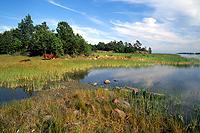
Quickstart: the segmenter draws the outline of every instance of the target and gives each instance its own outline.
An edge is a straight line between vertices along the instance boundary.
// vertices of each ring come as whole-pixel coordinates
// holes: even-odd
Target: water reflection
[[[95,69],[91,70],[85,78],[81,80],[81,82],[88,83],[97,83],[101,86],[105,86],[102,82],[107,79],[111,81],[110,87],[114,87],[117,86],[121,87],[125,86],[129,86],[141,88],[148,89],[151,91],[156,92],[168,94],[172,96],[177,96],[181,98],[186,104],[195,103],[200,103],[200,67],[183,67],[163,66],[152,66],[154,67],[142,68],[117,68],[113,69],[109,68],[103,69]]]
[[[84,79],[85,76],[88,75],[88,70],[84,70],[80,71],[70,72],[64,74],[63,79],[65,81],[70,80],[68,79],[79,80]]]

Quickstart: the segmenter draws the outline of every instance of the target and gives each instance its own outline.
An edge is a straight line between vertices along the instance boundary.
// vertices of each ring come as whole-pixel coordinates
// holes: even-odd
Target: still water
[[[180,56],[188,58],[193,58],[200,59],[200,55],[198,54],[179,54]]]
[[[21,100],[23,99],[30,98],[30,97],[35,95],[35,92],[29,93],[31,92],[25,92],[24,89],[20,88],[12,89],[8,88],[4,88],[0,87],[0,105],[6,103],[16,100]]]
[[[186,103],[184,104],[191,104],[200,103],[200,67],[180,67],[166,66],[162,66],[158,65],[160,66],[145,67],[141,68],[114,68],[94,69],[90,70],[85,77],[80,80],[80,82],[87,83],[92,83],[90,84],[96,83],[100,86],[105,86],[104,84],[104,80],[108,80],[107,79],[111,81],[111,85],[105,85],[108,87],[117,87],[115,86],[122,87],[127,86],[131,87],[135,87],[139,88],[146,89],[153,92],[163,93],[167,95],[179,97]]]
[[[92,84],[96,83],[99,86],[104,86],[112,88],[119,87],[134,87],[142,89],[146,89],[153,92],[163,93],[167,95],[179,97],[185,104],[190,105],[200,103],[200,67],[193,67],[195,66],[186,67],[164,66],[158,65],[156,66],[136,68],[104,68],[92,69],[88,71],[80,72],[76,74],[71,76],[83,83],[88,83]],[[37,92],[29,93],[31,92],[26,92],[21,88],[14,89],[0,88],[0,104],[8,102],[15,100],[19,100],[27,98],[34,96]],[[107,85],[103,84],[105,80],[110,80],[111,84]]]

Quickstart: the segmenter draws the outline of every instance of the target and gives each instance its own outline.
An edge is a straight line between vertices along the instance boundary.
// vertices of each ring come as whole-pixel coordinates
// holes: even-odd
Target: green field
[[[0,56],[0,85],[2,86],[9,87],[13,88],[19,86],[25,87],[28,89],[37,89],[37,90],[41,89],[43,85],[47,84],[50,81],[58,81],[62,80],[64,76],[68,73],[72,73],[74,72],[87,70],[92,68],[101,67],[138,67],[154,65],[158,64],[163,65],[173,65],[182,66],[195,65],[199,65],[199,61],[195,59],[188,59],[178,56],[180,55],[160,54],[150,54],[152,55],[144,54],[129,54],[107,53],[95,53],[88,57],[81,56],[73,58],[69,57],[64,57],[53,60],[42,60],[42,57],[34,57],[18,56],[14,56],[4,55]],[[27,62],[20,62],[25,59],[31,59]]]

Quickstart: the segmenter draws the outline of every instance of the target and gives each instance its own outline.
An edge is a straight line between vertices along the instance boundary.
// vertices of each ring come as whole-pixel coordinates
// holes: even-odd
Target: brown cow
[[[43,54],[43,58],[46,60],[49,60],[57,58],[56,57],[56,55],[52,54]]]

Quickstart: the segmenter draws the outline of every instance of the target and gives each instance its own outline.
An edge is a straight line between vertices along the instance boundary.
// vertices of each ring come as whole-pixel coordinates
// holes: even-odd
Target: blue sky
[[[45,20],[51,28],[55,29],[59,21],[67,21],[73,28],[75,33],[79,33],[89,42],[93,44],[97,43],[101,41],[107,42],[113,40],[120,40],[133,42],[138,38],[146,47],[152,47],[154,52],[164,53],[189,52],[200,52],[200,0],[122,0],[8,0],[0,2],[0,33],[11,28],[17,27],[18,22],[28,14],[30,14],[35,24],[39,24]]]

